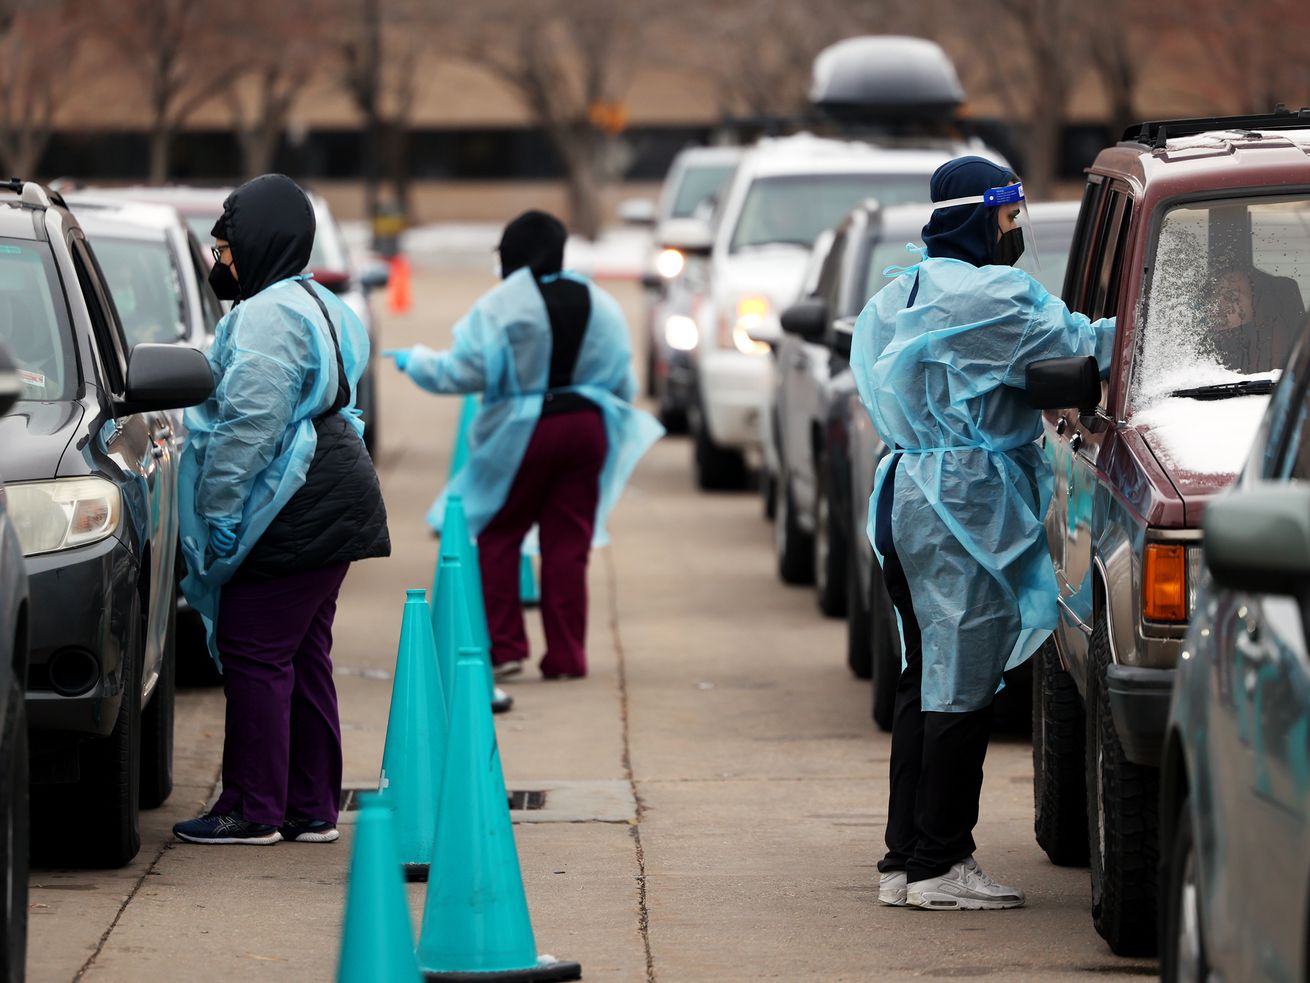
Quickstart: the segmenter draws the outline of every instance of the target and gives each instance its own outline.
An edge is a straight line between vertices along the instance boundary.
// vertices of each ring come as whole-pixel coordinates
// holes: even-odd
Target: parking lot
[[[882,852],[889,740],[870,721],[870,688],[848,672],[843,622],[820,617],[811,592],[782,586],[775,575],[772,533],[755,494],[695,492],[686,438],[665,438],[643,462],[612,521],[613,547],[595,553],[591,562],[590,677],[581,681],[545,684],[532,669],[506,684],[517,704],[496,726],[509,789],[546,791],[544,809],[515,813],[515,831],[539,949],[582,962],[587,980],[885,980],[992,976],[1007,980],[1114,979],[1155,975],[1155,963],[1113,957],[1090,924],[1087,870],[1053,867],[1034,841],[1031,750],[1026,740],[998,736],[988,754],[978,854],[993,874],[1028,891],[1026,909],[937,916],[877,906],[875,862]],[[215,690],[178,691],[174,793],[162,809],[143,813],[142,848],[134,863],[117,872],[35,869],[31,875],[29,979],[106,981],[243,979],[320,981],[334,973],[353,824],[344,812],[342,840],[333,845],[281,844],[271,849],[214,849],[172,842],[170,824],[199,812],[214,793],[221,753],[223,700]],[[335,665],[341,698],[348,788],[376,787],[405,588],[429,585],[436,551],[422,516],[444,478],[459,406],[381,374],[383,434],[379,462],[396,550],[393,558],[357,565],[346,585],[336,626]],[[445,344],[451,323],[491,281],[479,275],[428,270],[416,274],[414,310],[382,321],[384,345]],[[609,284],[636,326],[643,301],[635,283]],[[411,912],[422,909],[422,885],[410,885]]]

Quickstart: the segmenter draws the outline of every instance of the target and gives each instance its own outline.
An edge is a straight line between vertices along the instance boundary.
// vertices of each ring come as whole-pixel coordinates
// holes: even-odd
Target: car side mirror
[[[833,321],[832,348],[834,353],[845,360],[849,361],[852,352],[853,334],[856,318],[846,317]]]
[[[359,282],[362,289],[367,292],[388,287],[390,276],[390,267],[384,263],[371,263],[363,269],[359,276]]]
[[[126,392],[116,408],[119,414],[188,407],[202,402],[210,396],[214,387],[213,375],[207,360],[199,350],[185,346],[143,343],[133,347],[129,358]]]
[[[1247,592],[1299,595],[1310,586],[1310,490],[1301,485],[1270,482],[1257,482],[1215,498],[1207,507],[1203,521],[1203,548],[1205,560],[1216,582],[1225,588]]]
[[[663,292],[666,282],[664,277],[656,272],[648,271],[642,274],[640,282],[643,288],[649,291],[659,293]]]
[[[16,362],[6,346],[0,342],[0,417],[8,412],[22,395],[22,386],[19,376]]]
[[[652,227],[656,224],[657,216],[657,210],[655,202],[649,199],[641,198],[623,200],[618,209],[618,216],[622,224],[634,227]]]
[[[1092,412],[1101,400],[1100,370],[1096,359],[1091,356],[1042,360],[1031,363],[1026,368],[1026,389],[1029,405],[1038,410],[1075,408],[1082,412]]]
[[[795,335],[807,341],[817,343],[822,342],[828,328],[828,314],[826,302],[817,298],[806,298],[785,309],[781,316],[781,325],[784,332]]]
[[[687,256],[707,256],[711,253],[713,244],[713,234],[708,224],[696,218],[672,219],[660,225],[656,236],[659,247],[666,249],[675,249]]]

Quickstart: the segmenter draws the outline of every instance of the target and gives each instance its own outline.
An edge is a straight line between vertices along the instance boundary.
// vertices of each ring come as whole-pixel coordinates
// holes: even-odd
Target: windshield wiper
[[[1249,395],[1267,395],[1273,393],[1277,381],[1270,379],[1248,379],[1235,382],[1181,389],[1171,392],[1169,396],[1206,400],[1218,400]]]

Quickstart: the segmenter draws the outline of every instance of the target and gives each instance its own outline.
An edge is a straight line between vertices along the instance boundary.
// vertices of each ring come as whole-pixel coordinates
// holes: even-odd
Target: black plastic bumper
[[[1106,685],[1114,724],[1126,757],[1136,764],[1159,768],[1172,695],[1175,669],[1151,669],[1118,665],[1110,665],[1106,674]]]

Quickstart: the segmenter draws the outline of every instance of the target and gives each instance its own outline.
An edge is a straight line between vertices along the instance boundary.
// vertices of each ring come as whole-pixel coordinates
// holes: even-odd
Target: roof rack
[[[1297,111],[1289,110],[1284,104],[1278,104],[1270,114],[1149,121],[1129,127],[1124,133],[1122,140],[1146,145],[1158,150],[1167,147],[1167,139],[1198,135],[1217,130],[1240,131],[1260,131],[1310,128],[1310,108],[1303,108]]]
[[[19,195],[21,204],[37,208],[49,208],[53,203],[63,206],[63,198],[56,193],[50,192],[38,183],[17,178],[12,178],[7,180],[0,180],[0,190],[5,190]]]

